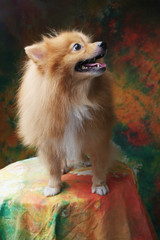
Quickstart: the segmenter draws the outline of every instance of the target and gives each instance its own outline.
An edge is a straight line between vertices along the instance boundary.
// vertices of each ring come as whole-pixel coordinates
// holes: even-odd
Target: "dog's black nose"
[[[107,49],[107,43],[102,41],[98,43],[98,46],[105,50]]]

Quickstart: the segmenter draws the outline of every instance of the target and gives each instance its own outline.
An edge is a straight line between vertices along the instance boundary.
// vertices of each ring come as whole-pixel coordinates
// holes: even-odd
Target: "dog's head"
[[[106,68],[106,64],[102,62],[101,58],[105,56],[107,49],[106,43],[101,41],[92,43],[90,38],[81,32],[72,31],[70,32],[63,32],[55,36],[43,37],[43,41],[32,45],[25,48],[26,53],[31,60],[36,64],[43,74],[48,73],[52,75],[56,75],[57,74],[65,76],[67,75],[73,78],[80,79],[92,78],[99,76],[105,72]]]

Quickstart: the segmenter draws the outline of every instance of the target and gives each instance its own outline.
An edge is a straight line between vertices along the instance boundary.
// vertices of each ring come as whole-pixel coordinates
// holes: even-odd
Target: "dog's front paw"
[[[96,187],[92,186],[92,193],[97,193],[97,194],[102,196],[105,195],[110,192],[110,191],[107,185],[102,185],[104,186],[98,186]]]
[[[59,188],[52,188],[48,186],[46,186],[44,190],[44,194],[46,197],[51,196],[53,196],[59,193],[61,189]]]

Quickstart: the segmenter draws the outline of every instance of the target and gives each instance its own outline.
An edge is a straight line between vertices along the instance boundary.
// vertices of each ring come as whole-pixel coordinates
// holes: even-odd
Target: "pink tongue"
[[[106,67],[106,64],[104,63],[100,64],[102,63],[88,63],[84,65],[87,67]]]

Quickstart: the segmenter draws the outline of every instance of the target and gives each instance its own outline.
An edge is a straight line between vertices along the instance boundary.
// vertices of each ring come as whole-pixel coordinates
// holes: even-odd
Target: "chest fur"
[[[81,150],[82,142],[78,137],[78,132],[83,131],[83,125],[84,119],[92,120],[90,119],[92,119],[91,115],[87,106],[84,105],[80,107],[73,108],[70,110],[68,119],[68,123],[66,126],[64,134],[63,143],[62,142],[63,149],[66,155],[66,159],[68,164],[71,162],[79,161],[81,153]]]

